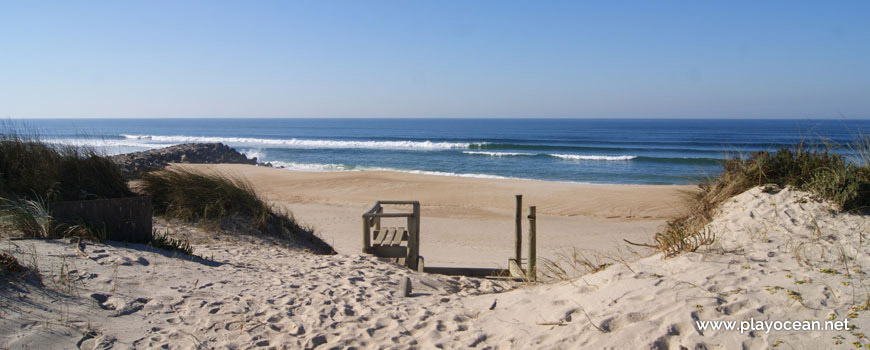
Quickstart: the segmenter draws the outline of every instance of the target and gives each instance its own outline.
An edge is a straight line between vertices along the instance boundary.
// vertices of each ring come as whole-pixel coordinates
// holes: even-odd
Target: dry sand
[[[223,349],[580,349],[793,349],[852,348],[869,346],[864,334],[870,327],[868,298],[870,261],[867,216],[838,213],[805,193],[785,189],[772,195],[755,188],[727,202],[708,229],[718,237],[714,246],[666,260],[659,254],[631,262],[617,263],[600,272],[565,281],[514,286],[500,282],[422,274],[362,255],[317,256],[278,245],[266,239],[217,237],[194,248],[213,262],[193,261],[165,255],[138,245],[88,244],[80,250],[66,241],[0,241],[0,248],[38,271],[44,285],[19,277],[5,278],[0,301],[0,346],[18,349],[116,348]],[[695,321],[841,321],[846,317],[857,329],[806,331],[755,331],[698,330]],[[411,297],[403,297],[397,287],[407,276],[415,288]]]
[[[528,205],[537,205],[538,257],[553,258],[574,248],[613,253],[623,238],[644,243],[661,228],[666,220],[677,215],[683,193],[697,188],[693,186],[601,185],[526,180],[466,178],[377,171],[367,172],[303,172],[245,165],[183,165],[194,169],[214,171],[246,178],[269,200],[291,211],[301,223],[313,226],[318,234],[343,254],[357,254],[362,250],[361,215],[378,200],[417,200],[421,202],[421,253],[429,266],[505,267],[514,249],[514,230],[515,194],[524,194],[524,215],[528,214]],[[524,220],[524,231],[528,223]]]

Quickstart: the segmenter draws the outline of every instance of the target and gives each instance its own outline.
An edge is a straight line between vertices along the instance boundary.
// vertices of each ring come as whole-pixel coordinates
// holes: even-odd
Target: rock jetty
[[[129,178],[136,178],[147,172],[162,169],[170,163],[190,163],[213,164],[221,163],[240,164],[249,164],[254,165],[258,164],[256,157],[249,158],[224,144],[220,143],[192,143],[177,145],[159,149],[117,155],[110,157],[120,168],[123,174]]]

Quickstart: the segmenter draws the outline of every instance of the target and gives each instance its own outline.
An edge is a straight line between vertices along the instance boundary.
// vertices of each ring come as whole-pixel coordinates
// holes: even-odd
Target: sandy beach
[[[38,276],[10,282],[0,298],[0,343],[9,348],[160,349],[563,349],[590,348],[613,349],[853,348],[866,343],[863,331],[870,326],[866,315],[868,255],[866,217],[834,212],[829,204],[813,200],[809,194],[787,189],[774,194],[755,188],[728,201],[708,228],[717,235],[715,245],[665,260],[660,253],[632,262],[619,262],[603,270],[574,279],[534,284],[522,284],[420,273],[361,254],[318,256],[261,237],[216,235],[200,228],[170,225],[172,231],[195,239],[195,252],[208,260],[174,255],[142,245],[113,243],[70,244],[67,240],[1,241],[4,251],[29,264]],[[840,329],[782,330],[782,322],[840,322]],[[740,323],[732,330],[710,328],[708,320]],[[406,277],[414,287],[410,296],[403,296],[400,287]],[[764,323],[778,322],[781,329],[765,329]],[[855,328],[841,329],[845,319]]]
[[[421,202],[421,252],[430,266],[504,267],[514,248],[515,194],[523,194],[524,215],[528,215],[528,206],[536,205],[538,218],[538,257],[551,258],[574,249],[616,254],[617,244],[624,246],[623,239],[645,243],[663,226],[666,220],[678,215],[684,192],[694,190],[696,186],[603,185],[527,180],[466,178],[379,171],[349,172],[307,172],[234,164],[206,165],[184,164],[193,169],[219,172],[248,179],[264,197],[275,204],[292,212],[301,223],[312,226],[321,237],[343,254],[358,254],[361,249],[361,215],[378,200],[416,200]]]
[[[5,35],[0,35],[0,242],[0,350],[576,350],[725,350],[870,349],[870,88],[870,1],[789,2],[429,1],[267,1],[5,2],[0,8]]]

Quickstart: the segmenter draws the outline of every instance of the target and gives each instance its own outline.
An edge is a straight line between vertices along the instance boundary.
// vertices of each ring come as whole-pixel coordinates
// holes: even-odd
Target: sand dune
[[[9,348],[160,348],[183,349],[220,348],[327,349],[558,349],[597,348],[615,349],[850,348],[868,345],[863,333],[870,325],[866,271],[870,268],[867,217],[834,212],[830,205],[813,200],[808,194],[787,189],[773,195],[755,188],[727,202],[708,228],[718,236],[716,245],[666,260],[658,254],[632,262],[616,263],[603,271],[567,281],[528,285],[421,274],[362,255],[315,256],[262,238],[216,236],[208,232],[195,233],[208,242],[196,245],[196,253],[208,257],[212,262],[179,259],[136,245],[88,244],[79,252],[74,244],[62,241],[1,241],[2,248],[22,261],[37,264],[44,286],[12,278],[4,286],[0,307],[0,343]],[[847,318],[856,328],[849,330],[785,331],[699,330],[696,321],[841,321]],[[406,298],[397,289],[405,277],[411,280],[415,291]]]

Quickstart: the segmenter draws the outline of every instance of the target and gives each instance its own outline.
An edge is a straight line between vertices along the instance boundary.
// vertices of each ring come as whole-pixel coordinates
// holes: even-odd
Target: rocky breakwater
[[[192,143],[172,146],[158,149],[111,156],[112,160],[119,166],[123,174],[129,178],[136,178],[147,172],[161,169],[172,163],[191,163],[212,164],[225,163],[258,165],[257,157],[249,158],[224,144],[220,143]]]

